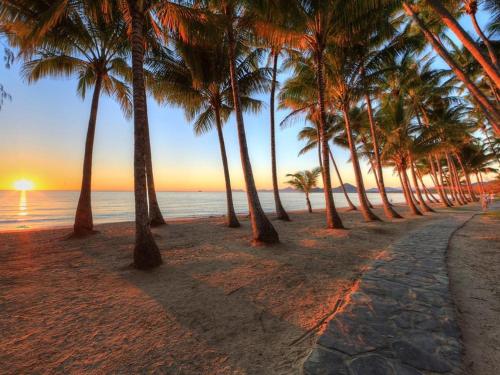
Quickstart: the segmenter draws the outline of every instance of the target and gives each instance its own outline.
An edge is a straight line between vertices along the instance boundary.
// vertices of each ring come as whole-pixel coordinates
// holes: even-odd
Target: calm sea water
[[[0,191],[0,231],[39,228],[72,226],[79,193],[74,191],[30,191],[26,192],[8,191]],[[226,201],[224,192],[158,192],[158,198],[160,206],[167,219],[216,216],[225,214]],[[129,221],[134,220],[134,197],[132,192],[94,192],[92,196],[94,223],[103,223]],[[286,210],[302,210],[306,208],[304,194],[287,192],[281,194],[282,202]],[[243,214],[248,212],[245,192],[234,192],[233,197],[236,210],[238,214]],[[274,208],[273,194],[269,192],[260,192],[259,196],[263,207],[266,212],[273,212]],[[323,193],[312,193],[311,200],[313,208],[325,208]],[[334,193],[334,199],[337,207],[347,207],[345,198],[342,194]],[[403,194],[388,194],[393,203],[404,202]],[[378,193],[368,193],[369,199],[374,204],[380,204],[380,199]],[[357,194],[349,194],[352,201],[357,205]]]

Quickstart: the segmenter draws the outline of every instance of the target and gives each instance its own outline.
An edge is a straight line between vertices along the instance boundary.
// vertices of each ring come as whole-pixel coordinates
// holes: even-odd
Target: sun
[[[20,191],[24,191],[33,190],[34,186],[34,184],[32,181],[25,179],[21,179],[16,181],[15,181],[13,185],[16,190]]]

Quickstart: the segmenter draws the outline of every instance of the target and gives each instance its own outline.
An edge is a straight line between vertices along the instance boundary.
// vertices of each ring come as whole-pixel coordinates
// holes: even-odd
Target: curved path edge
[[[374,262],[371,269],[364,274],[348,296],[348,301],[330,321],[303,366],[304,374],[311,375],[404,375],[461,374],[461,361],[462,347],[454,304],[451,297],[446,260],[448,246],[453,233],[473,217],[473,213],[457,214],[434,220],[425,226],[413,231],[390,247],[387,256]]]

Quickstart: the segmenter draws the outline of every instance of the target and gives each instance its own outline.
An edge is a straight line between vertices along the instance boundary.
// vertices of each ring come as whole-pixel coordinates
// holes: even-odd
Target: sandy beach
[[[403,206],[397,209],[407,218],[393,222],[364,223],[359,212],[342,212],[342,218],[349,230],[325,231],[323,213],[293,213],[291,224],[273,221],[281,236],[281,245],[269,247],[251,247],[249,222],[245,218],[241,229],[226,229],[220,219],[202,219],[173,222],[154,230],[165,264],[150,273],[130,268],[134,230],[131,223],[98,225],[100,233],[87,239],[65,240],[68,229],[18,232],[0,234],[0,343],[0,360],[6,373],[96,373],[227,374],[298,374],[323,325],[301,338],[334,309],[339,298],[346,294],[374,259],[383,257],[387,247],[410,231],[448,214],[444,212],[412,218]],[[460,246],[462,239],[456,235],[453,246]]]

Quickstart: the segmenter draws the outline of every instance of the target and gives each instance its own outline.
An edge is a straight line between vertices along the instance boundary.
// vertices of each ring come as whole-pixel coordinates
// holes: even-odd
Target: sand
[[[225,229],[220,218],[173,222],[154,230],[165,264],[149,273],[130,268],[134,226],[130,223],[99,225],[100,233],[87,239],[63,240],[69,229],[0,233],[0,362],[5,373],[96,373],[227,374],[297,374],[323,326],[298,343],[293,343],[332,311],[338,299],[347,292],[375,258],[383,256],[387,246],[408,232],[445,214],[434,214],[418,218],[412,217],[394,222],[364,223],[358,212],[343,212],[341,216],[349,230],[324,230],[324,213],[293,213],[291,223],[274,222],[282,240],[280,245],[269,247],[251,247],[249,222],[244,218],[240,229]],[[400,213],[409,214],[404,208],[398,207]]]
[[[500,374],[500,210],[483,215],[477,215],[455,234],[450,245],[448,260],[452,293],[457,307],[460,327],[462,332],[465,351],[464,364],[467,375],[487,375]]]

